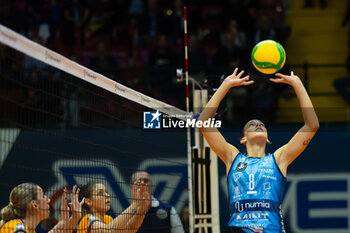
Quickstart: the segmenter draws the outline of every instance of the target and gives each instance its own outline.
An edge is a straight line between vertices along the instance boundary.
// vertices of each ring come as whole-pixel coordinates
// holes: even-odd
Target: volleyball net
[[[90,183],[104,184],[111,197],[109,215],[115,217],[122,213],[132,202],[131,186],[133,182],[131,176],[138,171],[147,171],[150,175],[153,184],[151,188],[154,197],[160,201],[174,206],[178,214],[188,205],[189,193],[188,187],[189,179],[187,173],[188,168],[186,138],[186,130],[158,130],[156,126],[160,112],[165,115],[183,119],[190,117],[188,113],[180,109],[150,97],[110,79],[28,39],[5,27],[0,24],[0,161],[1,189],[0,200],[1,208],[8,204],[10,191],[19,183],[32,182],[38,184],[45,192],[50,199],[51,214],[49,218],[40,223],[39,229],[48,230],[59,220],[60,198],[65,187],[71,188],[76,184],[80,186]],[[167,218],[166,214],[155,212],[151,214]],[[172,228],[182,228],[182,224],[176,225]],[[145,223],[146,230],[151,224]]]

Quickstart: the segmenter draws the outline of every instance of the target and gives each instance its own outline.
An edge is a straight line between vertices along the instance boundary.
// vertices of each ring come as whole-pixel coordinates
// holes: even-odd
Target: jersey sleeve
[[[105,215],[104,218],[104,223],[107,224],[108,224],[113,221],[113,218],[111,216],[107,215]]]
[[[99,222],[100,220],[98,218],[91,214],[88,214],[84,216],[79,223],[77,230],[77,233],[88,233],[90,228],[92,224],[93,223],[98,221]]]
[[[25,225],[15,220],[11,220],[1,227],[0,232],[1,233],[27,233]]]

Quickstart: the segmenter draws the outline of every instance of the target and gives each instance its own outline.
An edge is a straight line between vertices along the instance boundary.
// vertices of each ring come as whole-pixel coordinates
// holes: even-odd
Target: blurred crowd
[[[183,7],[187,6],[188,30],[189,74],[201,83],[208,82],[207,77],[217,77],[230,74],[235,66],[253,72],[250,60],[251,51],[255,44],[262,40],[269,39],[275,40],[284,45],[289,32],[285,22],[287,11],[287,0],[225,0],[219,1],[197,0],[74,0],[1,0],[0,9],[0,22],[31,39],[116,81],[168,103],[184,108],[185,87],[183,83],[177,83],[175,68],[184,68],[184,36]],[[257,87],[250,90],[245,87],[232,92],[232,100],[229,107],[241,109],[251,105],[256,108],[255,112],[263,113],[260,108],[268,107],[272,115],[266,117],[268,121],[274,121],[280,88],[262,79],[258,79]],[[43,64],[25,56],[23,63],[26,70],[26,76],[30,81],[36,75],[40,76],[47,67]],[[0,54],[3,69],[9,69],[5,57],[6,49],[2,48]],[[236,101],[237,96],[242,97],[240,101]],[[262,74],[252,74],[253,78]],[[246,118],[244,112],[239,117]]]

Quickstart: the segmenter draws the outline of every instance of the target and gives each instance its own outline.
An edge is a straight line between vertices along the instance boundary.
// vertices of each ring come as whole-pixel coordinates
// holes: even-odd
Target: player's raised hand
[[[142,183],[141,185],[140,194],[142,202],[142,204],[141,204],[144,208],[148,208],[150,206],[151,202],[151,195],[149,191],[149,186]]]
[[[301,81],[299,77],[295,75],[293,71],[292,70],[290,75],[284,75],[280,73],[277,73],[274,75],[278,77],[274,78],[270,78],[270,82],[271,81],[275,83],[283,83],[288,84],[292,86],[298,83],[301,83]]]
[[[150,204],[151,200],[151,195],[149,191],[149,186],[144,184],[144,181],[142,181],[139,179],[138,179],[134,182],[133,187],[132,194],[133,198],[133,202],[137,205],[141,207],[146,207],[147,209]]]
[[[250,85],[254,83],[254,81],[253,80],[249,80],[249,75],[242,77],[244,73],[244,70],[238,73],[238,68],[235,68],[234,72],[232,74],[225,78],[224,82],[225,84],[230,86],[231,87],[246,85]]]
[[[65,188],[64,187],[62,196],[61,200],[60,213],[60,221],[67,222],[69,221],[69,209],[67,201],[67,188]]]
[[[72,214],[72,218],[75,219],[80,219],[82,215],[82,206],[84,202],[85,198],[83,198],[79,203],[79,195],[80,189],[75,185],[74,185],[72,190],[71,199],[71,203],[69,203],[71,212]]]

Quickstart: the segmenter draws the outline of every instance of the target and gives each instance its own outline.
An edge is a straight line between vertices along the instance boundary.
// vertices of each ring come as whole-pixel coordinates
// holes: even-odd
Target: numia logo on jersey
[[[246,209],[259,208],[265,208],[270,209],[270,203],[268,202],[263,201],[253,202],[240,203],[238,200],[236,203],[235,201],[235,209],[239,211],[237,212],[242,212],[246,210]]]

